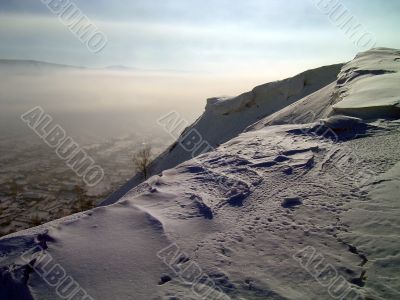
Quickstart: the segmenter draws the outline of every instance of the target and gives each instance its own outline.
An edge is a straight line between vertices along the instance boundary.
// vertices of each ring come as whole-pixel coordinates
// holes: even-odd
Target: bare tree
[[[152,150],[150,146],[148,146],[140,150],[133,156],[133,160],[135,168],[138,172],[142,173],[144,177],[144,179],[147,179],[149,174],[149,167],[152,161]]]

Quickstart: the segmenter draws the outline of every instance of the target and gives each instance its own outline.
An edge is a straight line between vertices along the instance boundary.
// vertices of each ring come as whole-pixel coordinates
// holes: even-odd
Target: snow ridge
[[[400,122],[395,118],[397,109],[388,99],[396,98],[397,87],[390,76],[397,76],[396,50],[376,49],[360,55],[342,70],[339,79],[256,124],[216,149],[161,172],[127,192],[118,202],[0,239],[0,297],[7,299],[57,299],[55,291],[20,258],[22,253],[33,246],[45,244],[45,252],[49,254],[95,299],[170,299],[249,299],[299,300],[358,299],[397,299],[400,291],[398,271],[399,263],[398,209]],[[258,99],[251,93],[232,100],[210,99],[205,116],[212,116],[217,120],[233,120],[251,109]],[[363,107],[345,102],[358,98],[365,85],[382,89],[382,77],[390,88],[379,97],[373,91]],[[272,106],[283,90],[282,82],[269,84],[261,88]],[[170,249],[171,245],[180,250],[166,263],[157,255],[164,249]],[[304,109],[315,108],[313,119],[310,123],[303,115]],[[197,284],[188,284],[182,280],[182,274],[196,279]],[[291,113],[301,121],[289,125]],[[194,126],[200,129],[205,120],[201,119]],[[270,122],[284,123],[272,126]],[[354,71],[347,72],[350,65]]]
[[[343,64],[336,64],[334,65],[326,66],[304,72],[293,77],[283,80],[269,83],[256,87],[252,90],[236,97],[230,98],[225,97],[208,99],[205,111],[200,118],[183,132],[181,138],[189,132],[195,130],[211,147],[216,147],[237,136],[252,124],[263,118],[272,114],[335,81],[340,70]],[[185,161],[192,158],[192,153],[188,152],[178,143],[174,143],[163,153],[156,159],[152,167],[152,174],[157,174],[167,169],[172,168]],[[114,203],[143,180],[137,175],[102,203],[108,205]]]

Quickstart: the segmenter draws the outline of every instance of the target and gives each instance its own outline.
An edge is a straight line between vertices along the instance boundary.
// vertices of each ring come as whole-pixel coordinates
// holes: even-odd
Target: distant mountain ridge
[[[5,59],[0,59],[0,66],[3,65],[11,67],[21,67],[42,68],[59,68],[80,69],[87,69],[86,67],[80,66],[76,66],[63,64],[46,62],[42,61],[33,60]]]
[[[110,71],[133,72],[144,72],[149,73],[153,72],[172,73],[182,73],[180,74],[194,73],[187,70],[160,69],[150,69],[133,67],[122,65],[109,65],[102,67],[93,67],[72,65],[34,60],[26,59],[0,59],[0,68],[5,67],[15,67],[19,70],[23,70],[23,68],[40,70],[41,69],[56,69],[85,70]]]
[[[59,68],[68,69],[91,70],[109,70],[130,71],[134,71],[139,69],[133,68],[127,66],[121,65],[114,65],[102,67],[91,67],[72,65],[57,63],[48,62],[35,60],[13,59],[0,59],[0,66],[18,67],[39,68]]]

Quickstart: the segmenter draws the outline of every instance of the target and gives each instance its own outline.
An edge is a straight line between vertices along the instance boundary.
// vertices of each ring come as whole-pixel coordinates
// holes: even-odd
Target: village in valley
[[[139,134],[102,141],[91,142],[85,145],[85,149],[105,171],[104,179],[97,185],[93,187],[89,187],[44,143],[34,135],[14,138],[0,138],[0,216],[1,236],[32,227],[79,212],[91,209],[100,203],[111,193],[132,177],[135,172],[132,160],[132,156],[141,140]],[[167,143],[163,138],[153,138],[154,151],[161,152]]]

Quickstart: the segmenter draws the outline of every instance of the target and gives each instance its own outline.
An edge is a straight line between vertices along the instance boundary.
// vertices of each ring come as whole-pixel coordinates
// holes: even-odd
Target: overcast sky
[[[248,74],[279,78],[305,69],[322,65],[350,60],[360,49],[312,3],[317,0],[118,0],[78,0],[74,1],[78,6],[108,38],[108,43],[104,50],[96,54],[90,52],[50,11],[40,0],[0,0],[0,58],[11,59],[31,59],[68,64],[90,66],[122,65],[147,69],[163,69],[204,73],[227,74],[238,76]],[[375,35],[379,46],[400,48],[399,30],[400,26],[400,0],[340,0],[368,30]]]

